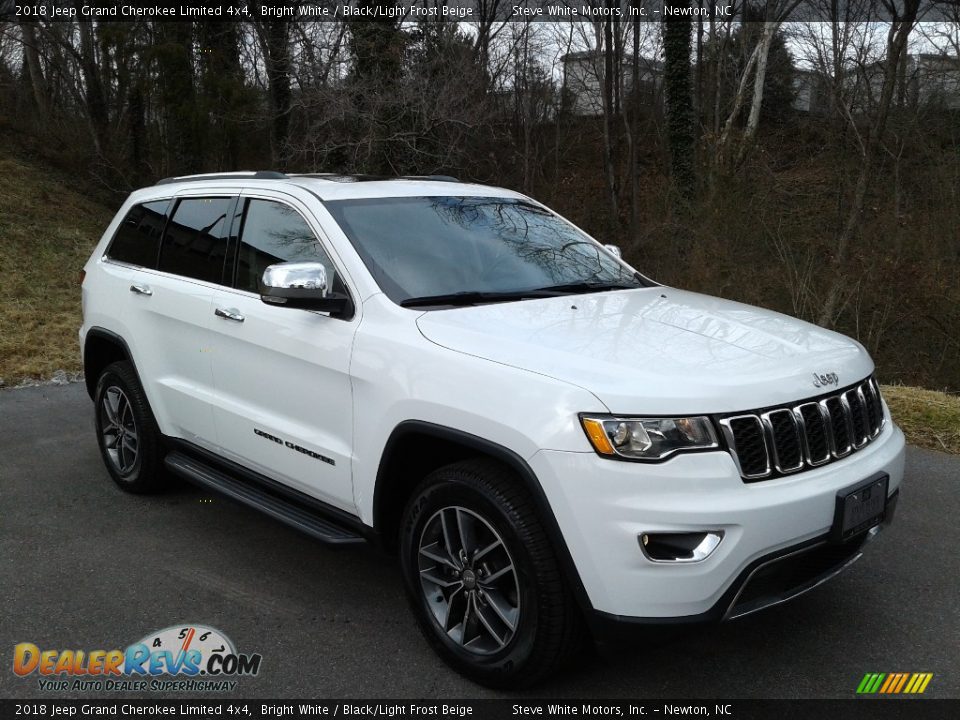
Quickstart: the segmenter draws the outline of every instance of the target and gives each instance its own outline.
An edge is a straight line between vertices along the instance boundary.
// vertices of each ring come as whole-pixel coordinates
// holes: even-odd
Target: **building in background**
[[[603,114],[603,97],[604,53],[596,51],[582,51],[569,53],[563,56],[564,86],[570,113],[577,116],[599,116]],[[641,94],[641,104],[652,108],[658,103],[662,88],[663,64],[659,61],[651,58],[641,57],[638,66],[639,71],[638,76],[637,91]],[[621,63],[620,98],[623,103],[633,92],[633,54],[626,54]]]
[[[829,84],[825,75],[817,71],[795,68],[793,72],[793,87],[794,91],[793,108],[799,112],[813,115],[826,113],[830,105]]]
[[[906,74],[912,102],[922,106],[932,106],[950,109],[960,109],[960,57],[943,54],[926,54],[911,55],[908,59]]]

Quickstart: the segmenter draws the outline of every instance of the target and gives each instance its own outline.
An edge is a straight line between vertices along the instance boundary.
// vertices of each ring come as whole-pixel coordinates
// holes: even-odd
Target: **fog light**
[[[724,534],[722,530],[689,533],[679,532],[669,532],[643,533],[638,536],[639,544],[644,555],[651,561],[657,563],[691,563],[703,561],[712,554],[720,544]]]

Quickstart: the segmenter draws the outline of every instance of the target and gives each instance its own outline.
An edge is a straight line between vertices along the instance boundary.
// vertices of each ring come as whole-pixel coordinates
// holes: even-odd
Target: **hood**
[[[873,363],[862,345],[848,338],[786,315],[722,299],[664,287],[648,288],[502,303],[425,312],[416,322],[423,336],[439,346],[568,382],[592,392],[611,412],[625,414],[705,414],[757,409],[817,396],[835,388],[815,385],[815,375],[837,374],[839,388],[863,379],[873,371]]]

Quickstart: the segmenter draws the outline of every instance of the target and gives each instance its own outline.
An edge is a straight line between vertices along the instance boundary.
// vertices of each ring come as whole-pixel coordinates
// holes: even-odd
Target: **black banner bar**
[[[292,0],[251,2],[247,0],[189,0],[181,3],[161,0],[0,0],[0,20],[51,22],[72,22],[86,20],[99,22],[232,20],[236,21],[279,20],[312,22],[386,20],[410,22],[427,21],[476,22],[542,22],[614,20],[618,22],[653,21],[702,17],[722,21],[742,19],[744,3],[715,0],[678,8],[661,0],[504,0],[496,3],[478,0]],[[863,21],[887,21],[892,18],[887,4],[869,5],[854,3],[847,9],[848,0],[837,0],[837,17],[854,20],[864,13]],[[830,3],[800,3],[783,19],[790,22],[810,22],[827,20],[825,13]],[[921,0],[920,20],[941,21],[950,19],[951,0]]]
[[[899,697],[895,699],[861,698],[846,700],[664,700],[644,699],[622,700],[451,700],[440,702],[433,700],[198,700],[127,700],[105,699],[75,700],[0,700],[0,720],[43,718],[249,718],[256,720],[268,718],[368,720],[372,718],[397,718],[427,720],[478,718],[482,720],[518,720],[534,718],[574,718],[592,720],[608,718],[670,718],[685,717],[745,720],[772,718],[779,720],[807,720],[811,718],[842,718],[846,720],[886,720],[890,718],[907,718],[921,720],[960,717],[960,701]]]

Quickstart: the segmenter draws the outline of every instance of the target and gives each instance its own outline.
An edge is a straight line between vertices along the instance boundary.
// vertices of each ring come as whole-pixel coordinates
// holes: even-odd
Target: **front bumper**
[[[833,524],[837,493],[881,471],[889,476],[888,497],[894,502],[903,476],[905,443],[901,431],[888,420],[880,436],[859,452],[823,467],[767,481],[744,484],[731,457],[725,451],[681,455],[661,464],[617,462],[589,453],[539,451],[530,460],[555,515],[595,616],[636,623],[689,623],[723,619],[779,602],[819,583],[856,557],[867,535],[860,536],[841,546],[825,542]],[[653,563],[642,552],[637,538],[644,533],[723,531],[723,542],[702,562],[674,564]],[[760,568],[801,550],[796,559],[817,560],[812,566],[817,572],[796,574],[797,581],[775,589],[774,597],[754,597]]]
[[[603,649],[614,650],[632,644],[639,638],[648,641],[659,634],[664,638],[672,637],[679,629],[742,617],[789,600],[805,593],[834,577],[862,557],[863,549],[892,519],[899,496],[898,490],[889,499],[886,516],[882,524],[842,544],[833,544],[827,536],[770,554],[750,564],[735,580],[714,607],[701,615],[663,618],[624,617],[597,611],[591,612],[587,619],[594,639]]]

